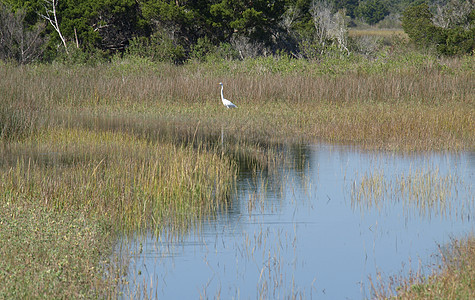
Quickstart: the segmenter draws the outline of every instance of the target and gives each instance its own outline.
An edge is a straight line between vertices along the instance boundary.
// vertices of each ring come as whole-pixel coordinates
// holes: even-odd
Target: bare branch
[[[56,8],[59,0],[44,0],[45,3],[43,5],[45,9],[46,15],[40,14],[39,15],[50,23],[58,34],[65,48],[67,54],[68,53],[69,54],[66,43],[65,39],[62,34],[59,27],[59,23],[57,19],[57,17]]]
[[[468,30],[470,26],[469,16],[472,10],[475,9],[475,3],[467,0],[463,1],[455,0],[450,0],[447,4],[443,6],[437,5],[437,12],[432,19],[435,25],[445,29],[452,28],[459,25]]]
[[[322,51],[323,53],[326,42],[335,42],[341,50],[345,50],[349,55],[349,51],[347,47],[347,28],[344,17],[340,12],[332,13],[333,8],[330,2],[326,1],[313,1],[311,6],[310,13],[312,17],[318,41],[323,46]]]

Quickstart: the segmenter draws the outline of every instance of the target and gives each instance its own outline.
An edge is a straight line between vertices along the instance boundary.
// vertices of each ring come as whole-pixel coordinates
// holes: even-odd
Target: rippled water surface
[[[195,228],[172,239],[165,232],[158,238],[152,234],[124,238],[117,249],[128,249],[132,255],[128,269],[128,284],[123,287],[123,297],[128,298],[195,299],[199,298],[248,299],[264,298],[277,299],[292,297],[311,299],[358,299],[371,297],[370,276],[375,284],[379,273],[383,278],[422,269],[433,261],[439,245],[444,246],[453,237],[462,237],[473,232],[475,153],[426,153],[404,154],[362,151],[351,147],[322,145],[296,147],[285,150],[286,163],[271,172],[241,172],[235,196],[227,210],[214,217],[204,220]]]

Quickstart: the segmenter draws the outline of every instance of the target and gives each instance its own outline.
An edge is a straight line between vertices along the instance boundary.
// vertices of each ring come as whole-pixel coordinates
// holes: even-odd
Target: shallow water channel
[[[368,152],[345,146],[321,145],[305,145],[284,150],[287,161],[274,170],[263,172],[241,172],[237,184],[236,193],[228,208],[216,216],[201,221],[199,225],[185,234],[172,238],[165,232],[159,237],[152,235],[137,235],[122,240],[117,249],[128,249],[131,258],[128,267],[128,283],[122,287],[122,298],[196,299],[201,298],[244,299],[279,299],[292,297],[310,299],[352,299],[371,298],[371,282],[378,284],[378,273],[383,280],[392,275],[404,275],[410,271],[430,273],[429,265],[437,260],[439,245],[443,248],[453,238],[462,237],[474,231],[474,201],[475,153],[424,153],[402,154],[391,152]]]

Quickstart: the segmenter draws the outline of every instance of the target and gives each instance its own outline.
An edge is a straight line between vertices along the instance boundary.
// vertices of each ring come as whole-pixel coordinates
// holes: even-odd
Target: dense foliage
[[[402,20],[402,25],[405,31],[413,42],[421,47],[428,48],[435,48],[438,53],[449,55],[471,53],[475,52],[475,4],[468,1],[452,0],[443,7],[438,7],[437,14],[432,13],[429,6],[425,3],[410,7],[405,11]]]
[[[374,25],[391,15],[394,20],[402,14],[403,27],[411,39],[423,47],[433,46],[440,53],[449,55],[473,52],[475,24],[475,7],[469,0],[453,0],[437,1],[438,5],[414,0],[389,1],[385,0],[252,0],[231,1],[227,0],[196,1],[178,0],[32,0],[0,0],[0,59],[26,63],[37,60],[47,61],[65,59],[79,62],[93,58],[106,58],[118,52],[150,57],[155,60],[181,62],[191,58],[201,59],[210,53],[225,58],[238,58],[279,53],[283,52],[295,57],[314,58],[330,51],[351,52],[351,45],[347,35],[347,27],[363,23]]]
[[[380,21],[384,19],[385,16],[389,14],[389,6],[388,2],[381,0],[368,0],[359,2],[359,5],[356,10],[358,16],[359,16],[369,24],[375,24]]]

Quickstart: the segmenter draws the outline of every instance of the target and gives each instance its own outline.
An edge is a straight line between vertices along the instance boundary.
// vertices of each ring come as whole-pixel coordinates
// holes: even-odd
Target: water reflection
[[[392,152],[367,152],[345,146],[316,145],[312,146],[297,146],[286,149],[286,162],[274,170],[241,172],[237,187],[236,198],[226,210],[213,219],[203,220],[197,230],[182,235],[178,240],[169,238],[166,232],[157,238],[151,234],[125,238],[119,246],[133,254],[129,265],[128,282],[122,289],[124,298],[160,297],[164,299],[235,298],[243,299],[300,297],[304,298],[353,299],[370,297],[368,276],[375,278],[379,272],[383,277],[419,269],[429,261],[431,254],[437,252],[437,244],[445,244],[452,237],[462,236],[473,231],[474,197],[472,193],[474,179],[475,161],[473,153],[417,153],[400,155]]]

